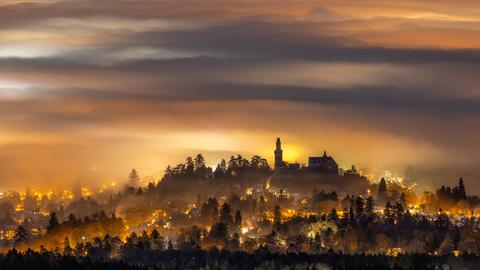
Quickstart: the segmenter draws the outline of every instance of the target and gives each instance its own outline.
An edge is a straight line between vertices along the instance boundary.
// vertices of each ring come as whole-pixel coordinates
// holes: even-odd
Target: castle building
[[[323,156],[319,157],[309,157],[308,162],[308,168],[312,170],[324,173],[327,173],[338,174],[338,165],[336,162],[331,156],[327,156],[326,152],[325,150]]]
[[[306,169],[310,171],[322,173],[339,174],[339,168],[336,162],[331,156],[327,156],[325,150],[323,156],[317,157],[309,157],[308,162],[308,168],[301,167],[299,163],[288,163],[283,160],[283,151],[281,146],[281,142],[280,138],[277,138],[276,143],[276,148],[274,151],[275,160],[274,164],[274,168],[276,172],[288,173],[291,172],[298,172],[302,170]]]

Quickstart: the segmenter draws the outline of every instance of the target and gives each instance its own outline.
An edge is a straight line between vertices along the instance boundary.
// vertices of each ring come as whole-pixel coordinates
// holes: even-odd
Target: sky
[[[480,194],[480,124],[480,4],[477,0],[435,1],[405,0],[401,1],[337,0],[296,1],[290,0],[235,1],[191,0],[174,1],[136,0],[68,1],[38,0],[34,1],[2,0],[0,4],[0,190],[32,188],[40,189],[78,184],[89,185],[125,180],[132,168],[136,168],[141,176],[159,178],[167,165],[183,162],[186,156],[203,153],[211,166],[237,152],[247,157],[260,153],[272,162],[275,139],[281,136],[286,161],[306,163],[308,156],[321,155],[325,149],[344,169],[354,165],[376,178],[387,169],[400,176],[406,175],[425,187],[455,184],[462,175],[470,192]]]

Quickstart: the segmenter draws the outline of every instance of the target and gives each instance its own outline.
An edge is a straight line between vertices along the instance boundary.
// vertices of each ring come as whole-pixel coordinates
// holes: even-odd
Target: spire
[[[274,151],[275,159],[275,168],[277,168],[284,167],[283,156],[283,151],[281,148],[281,143],[280,138],[277,138],[276,143],[276,150]]]
[[[325,150],[323,156],[326,157],[327,157],[326,151]]]

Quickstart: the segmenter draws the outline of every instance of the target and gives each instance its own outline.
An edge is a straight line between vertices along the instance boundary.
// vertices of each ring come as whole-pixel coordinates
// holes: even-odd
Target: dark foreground
[[[121,260],[86,257],[63,256],[48,252],[40,253],[29,251],[23,254],[11,251],[6,255],[0,256],[0,269],[9,270],[56,269],[100,269],[104,270],[139,269],[258,269],[326,269],[434,269],[444,270],[451,269],[480,269],[480,256],[474,255],[463,255],[458,257],[450,256],[430,256],[421,254],[401,255],[397,257],[390,257],[382,255],[354,255],[328,254],[312,255],[300,253],[296,254],[271,254],[260,251],[254,253],[217,251],[203,251],[199,250],[188,251],[166,250],[168,251],[140,252],[127,259]]]

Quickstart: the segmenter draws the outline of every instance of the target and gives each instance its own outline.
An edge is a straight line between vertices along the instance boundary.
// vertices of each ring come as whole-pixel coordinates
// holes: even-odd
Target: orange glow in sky
[[[480,3],[471,0],[429,2],[416,0],[400,1],[295,1],[291,0],[241,1],[59,1],[39,0],[33,1],[8,0],[0,2],[0,190],[73,185],[89,186],[124,182],[133,167],[144,177],[160,178],[167,165],[183,162],[187,156],[204,153],[208,164],[215,165],[222,159],[238,153],[248,158],[256,154],[264,155],[272,165],[275,138],[282,137],[285,161],[307,163],[308,156],[321,155],[325,149],[345,169],[354,164],[367,171],[390,170],[401,176],[410,168],[420,184],[453,184],[461,175],[473,190],[480,190],[473,182],[480,177],[479,117]]]

